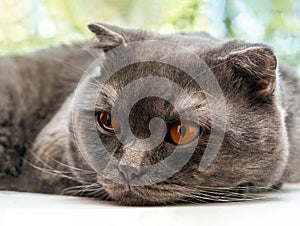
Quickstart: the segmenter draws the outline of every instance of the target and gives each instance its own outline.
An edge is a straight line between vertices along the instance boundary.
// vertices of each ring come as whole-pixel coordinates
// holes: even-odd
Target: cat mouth
[[[141,197],[134,192],[135,191],[130,190],[128,191],[123,191],[121,195],[120,196],[117,200],[124,204],[131,205],[142,205],[141,199],[143,198]]]
[[[135,206],[155,206],[179,204],[194,203],[221,202],[254,200],[263,198],[261,197],[257,189],[260,188],[251,183],[244,183],[232,188],[220,187],[202,187],[202,189],[196,189],[188,188],[175,184],[170,184],[170,183],[153,186],[135,186],[128,184],[119,184],[106,179],[102,179],[101,184],[106,192],[112,200],[122,205]]]
[[[124,205],[138,206],[149,205],[147,200],[145,200],[144,196],[140,194],[139,193],[135,186],[118,184],[110,185],[105,184],[104,187],[104,188],[111,198],[116,201]]]
[[[101,183],[104,189],[111,199],[122,205],[135,206],[153,206],[162,205],[163,201],[158,197],[163,194],[156,194],[153,192],[149,191],[149,188],[141,186],[135,186],[127,184],[120,184],[107,180],[105,180],[101,182]]]

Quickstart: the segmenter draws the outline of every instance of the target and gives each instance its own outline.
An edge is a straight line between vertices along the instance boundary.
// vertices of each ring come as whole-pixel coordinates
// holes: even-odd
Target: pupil
[[[109,127],[111,124],[111,115],[109,113],[107,116],[107,122],[106,122]]]
[[[179,130],[180,136],[183,137],[186,135],[186,127],[185,126],[181,126]]]

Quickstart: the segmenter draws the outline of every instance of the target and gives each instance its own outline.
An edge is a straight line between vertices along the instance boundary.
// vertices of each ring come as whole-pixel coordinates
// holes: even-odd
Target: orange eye
[[[169,134],[170,132],[170,137],[175,144],[187,144],[194,140],[199,134],[201,129],[201,127],[200,126],[193,123],[188,122],[185,122],[181,123],[177,123],[173,125],[170,129]]]
[[[106,112],[102,112],[97,114],[97,120],[100,126],[105,130],[111,133],[113,133],[118,132],[120,128],[120,124],[117,118],[116,118],[110,114]]]

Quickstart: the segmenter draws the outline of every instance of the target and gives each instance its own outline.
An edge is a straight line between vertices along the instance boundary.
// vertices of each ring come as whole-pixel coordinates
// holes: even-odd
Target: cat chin
[[[122,205],[135,206],[158,206],[162,205],[171,204],[174,199],[177,197],[173,197],[165,196],[161,192],[157,192],[149,190],[149,187],[137,186],[132,186],[125,184],[121,184],[115,183],[106,179],[101,179],[101,183],[104,189],[111,199],[116,202]],[[98,178],[98,183],[100,183],[99,179]]]
[[[109,184],[104,184],[103,186],[105,190],[112,199],[113,200],[123,205],[138,206],[143,206],[154,205],[152,201],[152,205],[151,203],[151,197],[147,197],[150,199],[148,200],[146,199],[138,193],[135,187],[133,186],[118,184],[113,184],[107,185]]]
[[[147,196],[142,196],[138,193],[132,190],[130,191],[119,191],[107,192],[113,200],[122,205],[133,206],[158,206],[169,205],[173,203],[178,203],[167,198],[168,199],[162,199],[158,197],[151,196],[150,194],[146,197]],[[147,192],[145,189],[145,194],[147,194]]]

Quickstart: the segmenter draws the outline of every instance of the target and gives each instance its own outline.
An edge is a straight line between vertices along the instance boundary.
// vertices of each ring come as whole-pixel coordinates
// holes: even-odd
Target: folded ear
[[[241,76],[248,81],[248,86],[249,84],[252,92],[254,97],[262,97],[262,98],[270,96],[274,92],[276,85],[276,73],[277,61],[275,56],[273,52],[269,47],[259,44],[249,45],[228,51],[225,56],[221,56],[222,60],[225,60],[227,65],[229,65],[238,76]]]
[[[95,34],[98,39],[98,42],[93,46],[95,47],[103,49],[105,51],[107,51],[118,46],[126,44],[124,36],[123,36],[120,31],[119,33],[117,27],[112,26],[95,22],[96,23],[91,23],[87,25],[90,30],[91,31]]]

